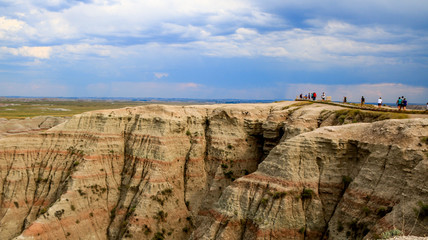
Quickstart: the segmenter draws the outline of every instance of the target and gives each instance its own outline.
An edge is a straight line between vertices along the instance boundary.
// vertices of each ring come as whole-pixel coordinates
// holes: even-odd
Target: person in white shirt
[[[380,96],[378,100],[378,107],[380,108],[382,104],[382,100]]]

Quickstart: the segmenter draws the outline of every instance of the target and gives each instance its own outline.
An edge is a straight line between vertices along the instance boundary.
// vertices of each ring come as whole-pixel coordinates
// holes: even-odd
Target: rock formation
[[[41,116],[36,117],[21,119],[11,119],[9,120],[4,118],[0,118],[0,138],[7,136],[31,132],[41,131],[49,129],[59,124],[64,122],[70,118],[61,117]]]
[[[157,105],[90,112],[78,115],[46,132],[12,136],[0,139],[0,239],[7,239],[217,239],[337,239],[373,237],[396,226],[406,232],[421,236],[428,233],[428,219],[422,209],[428,201],[427,119],[389,120],[372,123],[360,123],[338,126],[337,111],[340,107],[317,104],[282,102],[269,104],[210,105],[204,106],[169,106]]]

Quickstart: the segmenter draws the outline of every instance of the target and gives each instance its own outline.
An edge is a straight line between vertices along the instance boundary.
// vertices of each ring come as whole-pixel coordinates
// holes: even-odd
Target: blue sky
[[[125,97],[278,99],[292,99],[301,92],[325,92],[336,100],[346,96],[353,101],[358,101],[362,94],[369,101],[374,101],[380,96],[387,102],[394,102],[398,96],[404,95],[412,102],[423,103],[428,101],[428,1],[414,0],[360,0],[356,1],[330,0],[266,0],[262,1],[250,0],[75,0],[1,0],[0,5],[0,96]]]

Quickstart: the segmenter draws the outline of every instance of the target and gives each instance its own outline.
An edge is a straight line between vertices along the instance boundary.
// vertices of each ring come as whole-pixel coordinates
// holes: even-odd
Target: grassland
[[[335,124],[339,124],[339,125],[348,123],[367,122],[373,122],[380,121],[388,119],[404,119],[409,117],[408,115],[403,113],[387,112],[381,112],[365,111],[357,109],[342,109],[344,110],[339,110],[335,111],[335,118],[334,120]]]
[[[49,116],[64,117],[71,116],[88,111],[106,109],[114,109],[126,107],[140,106],[151,103],[149,102],[127,101],[100,101],[78,100],[63,101],[49,100],[31,100],[27,101],[8,99],[9,100],[0,101],[0,118],[16,119],[39,116]]]

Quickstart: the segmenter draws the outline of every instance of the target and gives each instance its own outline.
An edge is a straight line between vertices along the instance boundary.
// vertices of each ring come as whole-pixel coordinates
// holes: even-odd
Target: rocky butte
[[[428,236],[428,118],[392,119],[401,115],[354,110],[324,104],[301,102],[282,102],[269,104],[255,104],[176,106],[151,105],[113,110],[94,111],[78,115],[46,131],[34,131],[24,134],[6,136],[0,140],[0,239],[278,239],[375,239],[397,228],[406,235]]]

